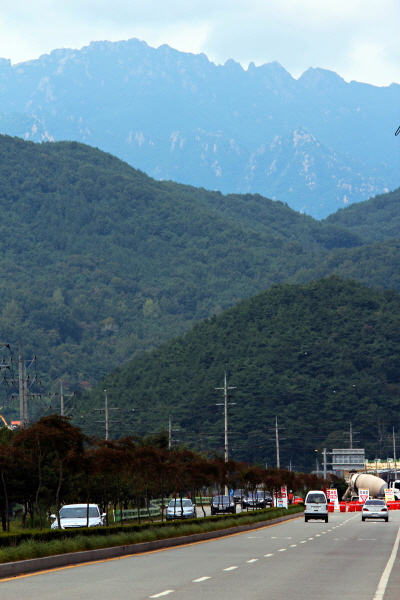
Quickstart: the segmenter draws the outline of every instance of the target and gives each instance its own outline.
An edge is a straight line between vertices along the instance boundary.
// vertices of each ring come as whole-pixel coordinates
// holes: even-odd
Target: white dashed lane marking
[[[150,596],[150,598],[160,598],[168,595],[174,592],[176,590],[166,590],[160,593]],[[316,538],[341,526],[352,519],[348,519],[348,520],[332,528],[315,535],[315,539]],[[200,583],[212,578],[209,576],[204,576],[199,578],[192,581],[192,583]],[[358,538],[359,541],[376,541],[376,538]],[[271,539],[284,539],[289,540],[293,538],[289,537],[285,537],[271,536]],[[223,571],[230,571],[234,570],[238,568],[238,566],[232,566],[227,568],[223,569]],[[248,539],[260,539],[265,536],[248,536]],[[300,541],[300,544],[303,544],[314,539],[314,537],[311,537],[306,540]],[[250,563],[256,562],[260,559],[250,559],[245,562]],[[349,538],[334,538],[334,542],[335,541],[347,540]],[[267,558],[275,555],[272,553],[270,553],[263,556]],[[282,548],[277,551],[280,552],[284,552],[288,549]],[[290,547],[291,548],[297,547],[298,544],[291,544]]]

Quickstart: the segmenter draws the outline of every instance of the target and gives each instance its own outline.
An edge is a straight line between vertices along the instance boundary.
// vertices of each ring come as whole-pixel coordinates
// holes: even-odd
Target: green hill
[[[291,276],[305,263],[314,264],[333,247],[358,245],[358,237],[339,227],[323,225],[290,209],[286,205],[257,196],[229,196],[167,182],[157,182],[112,156],[75,142],[37,144],[0,135],[1,277],[1,312],[0,325],[3,340],[13,344],[22,340],[25,356],[39,355],[38,369],[46,382],[63,377],[73,386],[82,381],[94,382],[125,360],[187,330],[197,321],[226,309],[238,301]]]
[[[344,209],[339,210],[325,219],[325,223],[348,228],[359,236],[366,243],[386,240],[400,237],[400,187],[395,190],[382,195],[378,195],[364,202],[352,204]]]
[[[36,143],[0,135],[0,204],[1,208],[0,313],[1,341],[16,348],[20,339],[25,358],[38,356],[37,371],[46,392],[57,390],[61,377],[68,391],[97,382],[114,368],[188,330],[198,321],[210,317],[275,284],[287,281],[303,282],[335,272],[362,280],[365,284],[399,288],[396,263],[400,247],[394,242],[385,242],[385,247],[366,245],[375,239],[349,225],[315,221],[311,217],[297,213],[284,204],[256,195],[227,195],[173,183],[156,181],[109,154],[76,142]],[[4,388],[1,401],[8,416],[6,394]]]
[[[174,435],[182,442],[209,452],[222,452],[224,426],[221,406],[215,406],[222,398],[213,389],[223,385],[224,371],[228,373],[228,385],[236,387],[230,415],[230,451],[233,458],[275,464],[274,433],[272,429],[277,415],[279,427],[284,427],[281,444],[282,466],[291,464],[297,469],[306,469],[315,465],[316,449],[346,447],[345,435],[351,422],[359,435],[355,437],[371,459],[390,451],[392,425],[398,428],[400,403],[400,297],[399,292],[369,289],[356,282],[332,276],[303,286],[281,284],[244,301],[220,315],[199,323],[185,336],[176,338],[152,352],[137,358],[102,381],[85,401],[83,417],[78,417],[88,431],[100,433],[101,429],[93,423],[92,410],[103,406],[103,389],[107,389],[111,405],[124,409],[120,414],[121,423],[114,426],[114,433],[146,434],[168,426],[168,415],[180,431]]]

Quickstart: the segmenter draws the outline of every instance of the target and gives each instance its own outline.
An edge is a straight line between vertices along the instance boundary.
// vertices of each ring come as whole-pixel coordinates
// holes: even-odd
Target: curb
[[[0,579],[14,577],[32,573],[99,561],[109,559],[126,557],[131,555],[144,553],[162,549],[185,545],[218,538],[275,524],[297,518],[303,513],[292,513],[294,514],[252,524],[233,527],[216,531],[179,537],[114,547],[58,555],[0,564]]]

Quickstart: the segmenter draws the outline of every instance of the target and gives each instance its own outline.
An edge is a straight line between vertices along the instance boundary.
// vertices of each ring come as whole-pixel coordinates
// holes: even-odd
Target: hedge
[[[201,518],[159,522],[147,522],[142,524],[116,525],[87,528],[44,530],[46,531],[11,533],[6,533],[0,534],[0,547],[4,547],[17,546],[26,541],[39,542],[49,542],[55,540],[61,540],[73,538],[77,536],[107,536],[120,533],[138,532],[145,531],[149,529],[160,529],[166,527],[174,527],[178,528],[185,524],[192,524],[199,523],[204,524],[208,522],[221,522],[234,519],[240,524],[240,520],[245,517],[254,516],[259,516],[259,521],[269,520],[275,518],[288,514],[294,514],[298,512],[302,512],[304,509],[303,504],[291,506],[287,509],[283,508],[271,508],[248,512],[243,512],[235,514],[211,516]]]

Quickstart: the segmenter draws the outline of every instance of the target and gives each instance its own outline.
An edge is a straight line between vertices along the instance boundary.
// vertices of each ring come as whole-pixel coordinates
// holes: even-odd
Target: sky
[[[257,65],[277,61],[296,79],[311,66],[335,71],[347,81],[355,80],[379,86],[387,86],[393,82],[400,83],[400,2],[396,0],[11,0],[0,0],[0,57],[10,59],[13,64],[33,59],[59,48],[81,48],[93,41],[105,40],[116,41],[137,38],[154,47],[166,44],[182,52],[203,53],[216,64],[222,64],[232,58],[246,68],[251,61]]]

